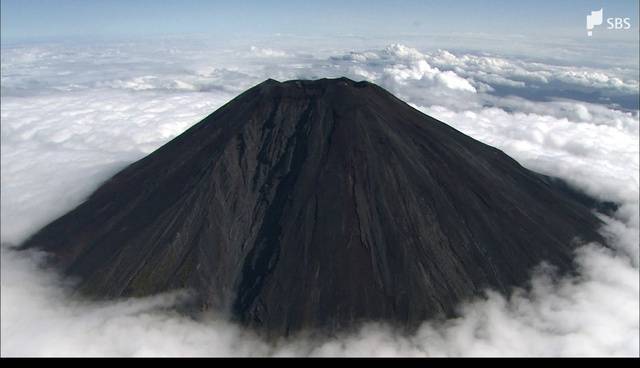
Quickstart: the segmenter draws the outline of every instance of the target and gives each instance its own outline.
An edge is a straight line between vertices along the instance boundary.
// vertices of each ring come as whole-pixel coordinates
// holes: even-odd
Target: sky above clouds
[[[236,35],[247,36],[278,33],[302,36],[347,34],[365,36],[377,36],[393,34],[469,33],[535,35],[539,34],[569,36],[582,35],[585,27],[585,16],[590,11],[605,7],[605,16],[636,17],[638,13],[638,2],[633,0],[510,1],[506,0],[460,0],[455,2],[414,0],[382,0],[373,2],[362,0],[330,0],[315,2],[288,0],[276,1],[240,0],[235,2],[202,0],[169,0],[165,1],[143,0],[132,1],[120,0],[103,1],[59,0],[4,0],[2,4],[2,38],[121,36],[130,36],[197,33],[228,37]],[[638,29],[638,22],[635,18],[634,29]]]
[[[53,271],[40,268],[43,254],[17,253],[2,245],[1,355],[543,355],[638,355],[640,341],[638,219],[639,151],[638,1],[499,2],[378,2],[342,1],[333,3],[265,2],[153,1],[2,1],[0,144],[0,214],[2,243],[17,243],[43,225],[72,208],[113,173],[164,144],[243,91],[268,78],[280,80],[345,76],[377,83],[420,110],[488,144],[498,147],[530,169],[562,178],[591,195],[621,204],[602,230],[615,246],[610,251],[592,243],[577,251],[578,276],[558,279],[543,266],[532,275],[532,289],[503,296],[492,293],[462,306],[460,319],[426,322],[414,335],[400,335],[382,325],[366,325],[357,333],[320,341],[304,338],[270,344],[212,314],[198,321],[176,315],[170,308],[185,297],[180,293],[94,304],[71,295],[69,284]],[[634,30],[617,31],[595,28],[593,38],[586,37],[585,14],[603,7],[605,16],[630,17]]]

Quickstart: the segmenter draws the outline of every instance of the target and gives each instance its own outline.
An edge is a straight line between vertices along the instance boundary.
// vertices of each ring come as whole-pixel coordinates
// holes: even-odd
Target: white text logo
[[[591,11],[586,17],[586,21],[587,35],[591,37],[593,32],[594,27],[602,24],[603,20],[603,9],[595,11]],[[611,17],[606,19],[607,29],[612,30],[627,30],[631,28],[630,18],[615,17]]]

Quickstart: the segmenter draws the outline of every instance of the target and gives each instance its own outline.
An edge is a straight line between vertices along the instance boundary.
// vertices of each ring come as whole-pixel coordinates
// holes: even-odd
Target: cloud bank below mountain
[[[343,76],[378,83],[417,108],[486,143],[498,147],[529,168],[564,179],[593,196],[622,205],[602,231],[613,240],[613,251],[591,244],[577,251],[578,276],[558,279],[543,265],[532,278],[531,291],[517,290],[508,298],[488,291],[486,297],[463,305],[461,319],[426,322],[413,336],[402,335],[380,325],[365,325],[357,333],[325,339],[303,338],[269,344],[214,314],[197,321],[177,315],[170,307],[189,296],[182,293],[104,303],[85,302],[70,292],[69,281],[37,266],[44,255],[16,252],[2,246],[2,355],[393,355],[639,355],[638,219],[639,151],[638,107],[630,102],[638,98],[637,69],[617,63],[615,67],[579,66],[463,50],[422,49],[395,43],[360,49],[321,49],[254,43],[238,48],[203,49],[194,43],[166,42],[142,44],[120,43],[101,45],[15,45],[2,50],[1,198],[2,242],[18,243],[37,228],[72,208],[115,171],[151,152],[247,88],[269,77],[279,80]]]

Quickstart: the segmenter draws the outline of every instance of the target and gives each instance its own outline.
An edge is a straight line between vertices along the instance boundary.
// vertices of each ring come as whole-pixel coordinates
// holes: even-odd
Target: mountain
[[[527,283],[532,268],[544,260],[562,270],[571,270],[573,249],[582,241],[603,241],[597,230],[601,223],[588,207],[588,200],[562,183],[528,170],[499,150],[490,147],[413,108],[374,84],[341,78],[310,81],[266,81],[246,91],[162,147],[113,176],[80,205],[33,235],[20,247],[45,249],[53,254],[52,263],[67,274],[81,279],[78,288],[83,294],[99,298],[147,295],[185,287],[197,291],[196,308],[226,312],[244,324],[275,335],[287,335],[304,330],[336,332],[366,321],[383,321],[410,328],[429,317],[455,315],[457,305],[489,288],[504,292]]]

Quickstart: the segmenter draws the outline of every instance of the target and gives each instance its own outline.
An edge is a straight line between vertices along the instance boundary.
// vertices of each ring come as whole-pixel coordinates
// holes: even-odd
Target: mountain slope
[[[248,90],[164,146],[109,179],[80,206],[42,229],[21,246],[42,248],[55,254],[54,263],[68,274],[81,277],[80,290],[96,297],[141,296],[184,287],[198,291],[198,307],[227,311],[243,323],[277,334],[287,334],[305,329],[341,330],[362,321],[386,321],[409,327],[430,316],[454,314],[456,305],[489,287],[502,291],[526,282],[533,267],[545,260],[564,270],[570,269],[577,239],[603,241],[596,231],[601,222],[562,185],[524,168],[501,151],[481,143],[416,110],[374,84],[344,79],[278,82],[270,80]]]

